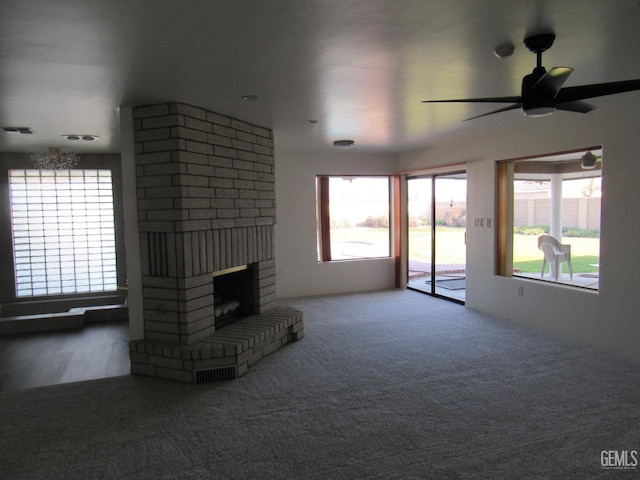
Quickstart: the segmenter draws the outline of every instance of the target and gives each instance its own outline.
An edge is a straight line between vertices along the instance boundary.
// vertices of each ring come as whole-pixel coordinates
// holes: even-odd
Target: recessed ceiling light
[[[62,135],[62,138],[63,137],[70,141],[77,141],[81,140],[86,141],[93,141],[98,140],[101,138],[99,136],[95,135],[85,135],[69,134]]]
[[[258,100],[258,96],[254,95],[245,95],[240,98],[245,101],[256,101]]]
[[[354,140],[346,139],[342,140],[337,140],[333,142],[333,146],[339,148],[348,148],[354,145],[355,144]]]
[[[36,132],[31,128],[29,127],[12,127],[8,126],[10,127],[3,127],[3,130],[8,133],[33,134]]]

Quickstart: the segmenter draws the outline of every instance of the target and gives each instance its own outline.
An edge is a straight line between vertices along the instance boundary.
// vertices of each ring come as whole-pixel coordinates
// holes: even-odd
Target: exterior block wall
[[[572,227],[585,229],[600,230],[601,208],[601,198],[597,197],[585,198],[564,198],[562,201],[562,223],[564,227]],[[550,225],[551,221],[551,200],[548,198],[532,198],[528,199],[516,199],[514,203],[514,226],[531,226]]]

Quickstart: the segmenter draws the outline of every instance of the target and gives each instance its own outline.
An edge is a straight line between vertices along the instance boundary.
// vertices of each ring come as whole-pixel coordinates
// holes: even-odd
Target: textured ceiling
[[[498,107],[493,104],[458,105],[422,104],[420,100],[474,96],[519,95],[521,78],[535,67],[535,57],[521,44],[526,35],[552,29],[557,36],[554,47],[542,56],[545,67],[568,66],[576,69],[565,86],[640,78],[640,6],[638,0],[564,0],[560,1],[466,0],[82,0],[3,0],[0,4],[0,126],[30,126],[37,133],[30,135],[0,132],[0,151],[30,151],[52,146],[87,152],[119,152],[119,106],[175,101],[193,104],[274,129],[277,143],[285,148],[329,149],[333,139],[354,138],[358,149],[396,152],[426,146],[458,134],[484,134],[522,122],[537,122],[515,111],[462,123],[463,119]],[[492,55],[495,46],[510,41],[517,47],[512,57],[501,60]],[[65,134],[96,134],[102,138],[96,142],[69,142],[60,136]],[[242,101],[242,95],[258,95],[256,102]],[[596,105],[606,104],[606,97],[591,101]]]

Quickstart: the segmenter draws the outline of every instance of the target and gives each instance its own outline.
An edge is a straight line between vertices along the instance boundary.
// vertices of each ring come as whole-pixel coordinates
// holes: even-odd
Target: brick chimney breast
[[[190,345],[215,333],[213,272],[245,265],[252,265],[254,298],[252,303],[256,314],[269,311],[275,298],[274,226],[275,222],[275,166],[273,150],[273,134],[271,130],[197,107],[180,103],[168,103],[134,108],[136,159],[136,175],[143,284],[145,341]]]

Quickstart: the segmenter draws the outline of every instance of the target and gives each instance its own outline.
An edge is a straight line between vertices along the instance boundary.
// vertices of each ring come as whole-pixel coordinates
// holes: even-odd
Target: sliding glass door
[[[407,187],[408,197],[408,288],[416,289],[433,295],[445,297],[460,302],[465,302],[466,240],[466,172],[409,178]]]
[[[461,301],[465,301],[466,282],[465,278],[466,264],[466,174],[462,173],[434,177],[435,191],[435,220],[434,224],[435,240],[434,254],[435,276],[434,288],[436,294]]]

